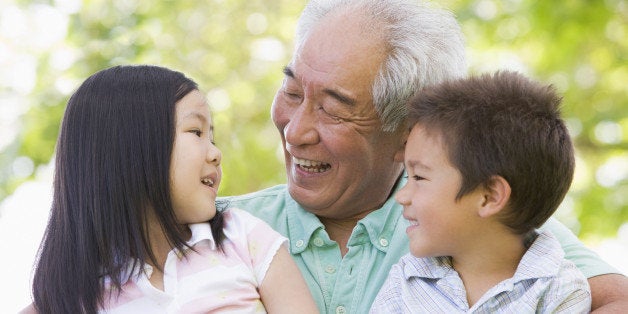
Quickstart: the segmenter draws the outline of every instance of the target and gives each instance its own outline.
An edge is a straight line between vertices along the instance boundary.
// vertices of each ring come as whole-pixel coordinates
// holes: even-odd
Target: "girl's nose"
[[[207,160],[208,162],[216,165],[216,166],[220,165],[222,154],[221,150],[213,144],[210,144],[210,147],[207,152]]]

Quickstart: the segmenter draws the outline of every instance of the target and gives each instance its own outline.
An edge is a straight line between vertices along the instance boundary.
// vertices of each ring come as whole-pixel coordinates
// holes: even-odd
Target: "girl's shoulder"
[[[256,217],[244,210],[236,207],[229,207],[222,212],[226,220],[232,219],[237,220],[257,221],[261,219]]]
[[[263,234],[267,236],[276,237],[280,235],[265,222],[246,211],[242,209],[234,207],[231,207],[223,211],[224,221],[224,232],[227,237],[242,233],[247,234]]]

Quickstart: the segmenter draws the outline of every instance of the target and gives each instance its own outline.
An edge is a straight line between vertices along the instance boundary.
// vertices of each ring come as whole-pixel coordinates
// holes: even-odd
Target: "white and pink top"
[[[273,258],[281,245],[286,245],[287,240],[261,220],[240,209],[231,208],[224,212],[225,222],[223,247],[224,253],[217,249],[208,223],[194,224],[190,225],[192,236],[188,242],[196,251],[187,249],[185,259],[177,249],[169,252],[164,269],[164,291],[155,288],[149,281],[153,268],[147,264],[143,271],[138,271],[122,286],[122,292],[118,297],[117,290],[108,290],[105,295],[105,305],[99,312],[104,313],[202,313],[217,311],[235,313],[266,313],[265,309],[260,299],[258,288],[262,282]]]

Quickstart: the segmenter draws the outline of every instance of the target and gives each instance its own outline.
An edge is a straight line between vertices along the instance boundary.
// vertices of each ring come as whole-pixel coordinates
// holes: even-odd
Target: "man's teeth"
[[[200,181],[205,185],[211,186],[210,187],[214,185],[214,181],[212,179],[208,178],[204,178]]]
[[[309,160],[304,159],[294,158],[294,162],[302,169],[308,172],[318,173],[321,172],[327,171],[327,170],[332,167],[329,164],[317,161]]]

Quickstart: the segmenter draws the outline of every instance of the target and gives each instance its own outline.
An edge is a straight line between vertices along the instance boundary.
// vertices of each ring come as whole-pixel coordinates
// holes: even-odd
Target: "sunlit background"
[[[98,0],[21,1],[1,0],[0,5],[0,250],[4,255],[0,271],[0,313],[13,313],[30,302],[30,281],[33,261],[44,229],[51,200],[52,157],[60,120],[68,98],[81,81],[98,70],[115,65],[145,63],[161,65],[182,71],[195,80],[207,94],[215,116],[217,142],[223,153],[224,178],[220,191],[223,195],[249,192],[285,181],[277,132],[269,118],[270,103],[282,77],[281,69],[291,54],[294,25],[305,0],[112,1]],[[564,95],[564,114],[577,147],[576,177],[571,190],[556,216],[605,259],[624,273],[628,273],[628,97],[628,2],[620,0],[581,1],[485,0],[449,0],[436,2],[455,11],[467,38],[471,73],[512,68],[544,82],[554,83]]]

